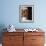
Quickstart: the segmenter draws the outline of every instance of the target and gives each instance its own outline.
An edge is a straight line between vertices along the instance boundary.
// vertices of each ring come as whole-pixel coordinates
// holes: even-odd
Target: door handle
[[[33,39],[31,40],[35,40],[37,39]]]

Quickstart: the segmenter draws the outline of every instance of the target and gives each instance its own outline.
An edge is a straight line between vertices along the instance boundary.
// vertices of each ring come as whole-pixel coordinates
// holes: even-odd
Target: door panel
[[[16,37],[16,35],[9,35],[7,34],[6,36],[6,33],[3,37],[3,46],[23,46],[23,35],[20,35],[20,32],[18,36],[18,33]],[[9,34],[10,34],[10,33],[9,32]],[[14,32],[14,34],[15,34],[15,33]]]

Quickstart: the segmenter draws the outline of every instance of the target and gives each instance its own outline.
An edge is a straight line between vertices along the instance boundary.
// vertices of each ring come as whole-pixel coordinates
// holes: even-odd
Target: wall
[[[0,25],[3,24],[6,26],[10,24],[12,24],[17,28],[28,28],[31,27],[29,28],[34,27],[40,27],[38,26],[46,28],[46,5],[45,7],[46,1],[44,0],[22,0],[24,1],[20,0],[0,0],[0,6],[1,4],[0,8],[1,6],[0,13],[1,11],[0,18]],[[19,5],[25,5],[23,4],[28,5],[34,5],[34,23],[20,23],[19,20]]]

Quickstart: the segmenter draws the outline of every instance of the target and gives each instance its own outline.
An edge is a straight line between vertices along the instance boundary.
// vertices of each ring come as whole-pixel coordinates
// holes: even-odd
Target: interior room
[[[32,46],[33,45],[34,46],[34,44],[29,44],[27,43],[27,44],[23,44],[26,43],[25,41],[26,41],[25,39],[26,39],[25,36],[26,34],[29,31],[29,35],[30,35],[30,30],[31,32],[34,32],[34,34],[33,35],[35,35],[35,36],[38,35],[38,36],[44,36],[41,38],[42,40],[40,41],[40,39],[38,39],[40,41],[40,46],[46,46],[46,5],[45,4],[46,4],[46,0],[0,0],[0,46],[3,46],[3,45],[5,46],[9,44],[5,44],[6,42],[5,42],[5,39],[3,43],[3,38],[5,37],[3,36],[3,32],[5,36],[5,31],[7,35],[6,36],[8,35],[7,30],[9,30],[9,28],[8,27],[10,26],[11,27],[11,25],[14,26],[14,29],[11,28],[11,30],[9,31],[9,34],[10,32],[15,32],[13,30],[17,31],[18,30],[18,32],[20,31],[20,32],[22,32],[22,33],[20,33],[18,35],[21,35],[22,34],[23,40],[25,40],[25,41],[23,41],[23,43],[21,42],[20,43],[22,43],[20,46],[22,46],[23,45],[24,46],[25,45],[26,46],[27,45],[27,46]],[[31,15],[33,16],[33,19],[32,18],[28,21],[28,20],[27,21],[23,21],[22,23],[21,19],[20,19],[21,17],[20,17],[20,5],[26,5],[29,6],[29,5],[32,6],[33,5],[33,10],[32,10],[33,12],[31,12]],[[40,33],[37,33],[37,30],[38,32],[43,32],[43,34],[42,33],[41,34]],[[15,34],[15,35],[17,35],[17,33],[13,33],[13,35]],[[9,45],[9,46],[13,46],[14,44],[13,45]],[[15,38],[15,41],[17,38]],[[44,41],[44,42],[41,42],[41,41]],[[41,45],[41,43],[42,43],[43,45]],[[22,40],[21,38],[20,40]],[[32,39],[33,41],[34,39]],[[29,8],[29,7],[26,7]],[[36,30],[36,33],[35,33]],[[38,38],[38,37],[35,37]],[[29,22],[29,21],[31,21]],[[24,32],[24,31],[26,31]],[[12,35],[12,33],[11,34]],[[29,38],[29,39],[31,39]],[[39,42],[37,41],[37,42]],[[32,42],[32,43],[34,43]],[[31,8],[31,7],[30,8]],[[30,10],[29,10],[30,11]],[[26,32],[26,33],[25,32]],[[31,33],[32,34],[32,33]],[[39,34],[40,34],[40,35]],[[25,38],[25,39],[24,38]],[[42,39],[43,38],[43,39]],[[44,40],[43,40],[44,39]],[[8,41],[8,40],[7,40]],[[5,45],[4,44],[5,44]],[[37,45],[38,45],[38,44]],[[18,46],[18,45],[17,45]]]

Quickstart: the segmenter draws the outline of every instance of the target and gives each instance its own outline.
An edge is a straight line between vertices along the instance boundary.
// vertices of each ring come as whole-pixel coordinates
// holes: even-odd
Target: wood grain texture
[[[44,34],[46,33],[42,32],[3,32],[3,43],[2,41],[3,46],[44,46],[44,40],[45,42],[44,37],[45,35]]]
[[[28,33],[24,33],[24,46],[44,46],[44,32],[26,32]]]
[[[9,34],[7,31],[5,34],[4,32],[3,42],[3,46],[23,46],[23,33],[13,33],[9,32]]]

